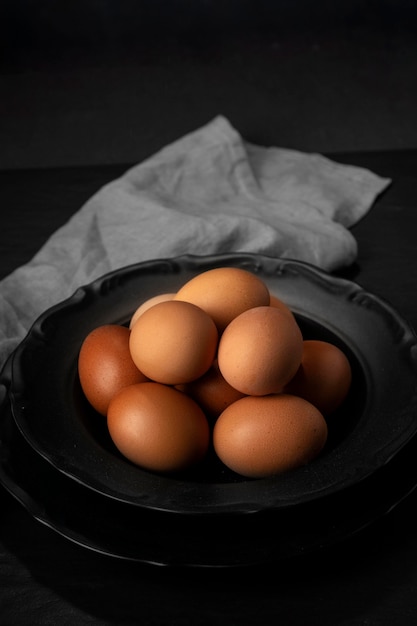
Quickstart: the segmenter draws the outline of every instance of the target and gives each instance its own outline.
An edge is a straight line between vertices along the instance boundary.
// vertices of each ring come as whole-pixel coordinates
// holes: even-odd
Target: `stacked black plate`
[[[256,564],[305,554],[354,534],[391,509],[415,487],[415,473],[408,471],[417,447],[417,340],[411,328],[388,304],[349,281],[335,277],[302,262],[245,254],[229,254],[206,257],[183,256],[173,259],[140,263],[105,275],[42,315],[6,364],[0,382],[1,415],[0,424],[0,481],[38,520],[79,545],[116,557],[166,565],[228,567]],[[213,267],[238,266],[258,274],[273,292],[292,308],[305,338],[327,339],[342,348],[350,360],[354,377],[350,393],[342,408],[329,420],[329,440],[321,456],[307,466],[274,478],[253,480],[238,477],[210,457],[198,472],[175,476],[164,476],[141,470],[119,455],[108,435],[105,419],[94,412],[83,396],[78,379],[77,360],[81,343],[90,330],[104,323],[126,324],[139,303],[158,293],[173,292],[193,276]]]

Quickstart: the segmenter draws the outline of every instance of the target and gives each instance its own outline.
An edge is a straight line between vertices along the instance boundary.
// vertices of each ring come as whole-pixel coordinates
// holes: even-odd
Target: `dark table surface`
[[[412,493],[389,513],[366,529],[336,546],[294,561],[274,563],[270,566],[238,569],[179,569],[134,563],[100,555],[76,545],[34,520],[8,492],[0,487],[0,623],[5,625],[24,624],[134,624],[177,625],[220,624],[363,625],[414,625],[417,621],[417,492]],[[392,177],[393,183],[363,220],[352,229],[359,245],[358,263],[340,273],[390,302],[417,329],[417,244],[417,151],[331,155],[336,160],[368,167],[383,176]],[[2,212],[2,226],[0,230],[0,279],[30,259],[53,231],[64,223],[95,190],[124,171],[127,165],[60,169],[0,171],[0,204]],[[417,465],[409,469],[417,475]]]

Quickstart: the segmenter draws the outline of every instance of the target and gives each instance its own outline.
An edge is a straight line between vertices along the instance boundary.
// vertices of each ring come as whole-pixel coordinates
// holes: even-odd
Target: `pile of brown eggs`
[[[333,344],[318,340],[305,340],[293,314],[284,302],[270,292],[265,283],[255,274],[240,268],[221,267],[203,272],[185,283],[176,293],[160,294],[139,305],[127,326],[111,324],[96,328],[85,338],[79,353],[78,369],[81,386],[89,403],[107,419],[108,430],[115,445],[126,458],[145,469],[160,472],[173,472],[191,467],[203,460],[211,445],[221,461],[232,470],[243,476],[254,478],[274,475],[308,463],[322,451],[328,436],[327,417],[345,401],[351,384],[351,367],[346,355]]]

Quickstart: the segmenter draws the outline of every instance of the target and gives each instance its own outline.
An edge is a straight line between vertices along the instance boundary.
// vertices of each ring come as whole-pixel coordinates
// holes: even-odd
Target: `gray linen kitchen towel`
[[[339,164],[318,154],[307,154],[294,150],[256,146],[245,142],[225,118],[220,115],[205,126],[171,144],[102,188],[65,224],[54,233],[29,263],[19,268],[0,282],[0,366],[25,335],[36,318],[46,309],[71,295],[79,287],[108,272],[139,261],[188,254],[201,255],[230,252],[251,252],[306,261],[329,271],[351,264],[357,256],[357,243],[348,229],[369,210],[378,195],[389,185],[390,181],[362,168]]]

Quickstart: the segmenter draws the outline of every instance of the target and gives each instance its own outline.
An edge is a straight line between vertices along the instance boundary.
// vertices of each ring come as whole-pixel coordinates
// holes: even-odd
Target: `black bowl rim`
[[[142,262],[112,271],[81,287],[70,297],[47,310],[38,318],[13,355],[10,397],[14,419],[21,432],[31,446],[59,471],[105,496],[140,507],[189,514],[251,513],[257,511],[278,509],[301,504],[338,492],[366,478],[394,457],[417,431],[416,409],[417,405],[417,341],[413,329],[390,304],[351,281],[328,273],[306,262],[244,253],[230,253],[206,256],[183,255],[170,259],[160,259]],[[128,289],[132,280],[153,281],[154,277],[181,280],[183,274],[198,273],[210,268],[228,265],[243,267],[277,283],[299,281],[304,289],[304,294],[292,294],[294,301],[289,303],[294,312],[325,326],[351,348],[361,367],[368,394],[364,402],[364,417],[350,435],[331,453],[285,476],[221,484],[206,484],[149,473],[107,453],[87,437],[83,429],[79,428],[74,439],[64,438],[62,449],[57,449],[60,431],[50,440],[42,438],[30,416],[31,399],[26,397],[28,369],[25,361],[50,344],[49,334],[57,331],[54,322],[90,307]],[[378,363],[379,353],[390,356],[389,372],[385,371],[385,363]],[[394,417],[392,395],[401,394],[399,408]],[[122,306],[111,322],[123,322]],[[308,300],[305,291],[309,289],[320,297]],[[330,305],[338,312],[328,319]],[[109,473],[113,475],[113,484],[108,483]],[[397,387],[404,380],[404,389]]]

